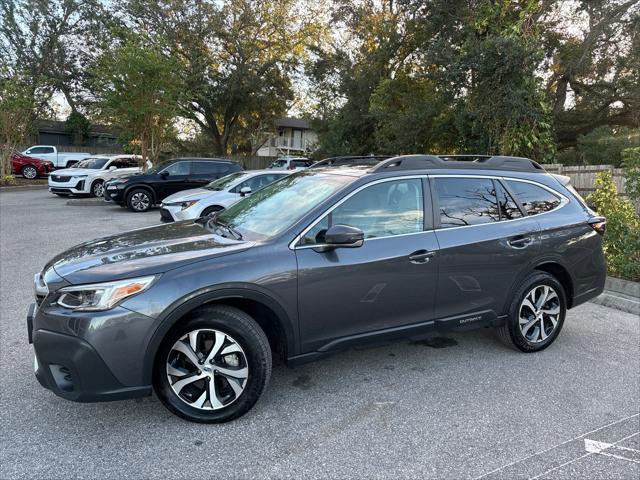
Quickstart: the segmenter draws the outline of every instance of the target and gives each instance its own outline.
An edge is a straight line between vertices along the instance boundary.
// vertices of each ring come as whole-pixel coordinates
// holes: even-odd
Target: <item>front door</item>
[[[432,319],[437,277],[437,244],[434,231],[430,227],[431,215],[425,220],[425,189],[429,186],[422,178],[387,179],[357,190],[331,210],[305,233],[295,249],[298,265],[298,289],[301,344],[303,351],[328,350],[355,343],[367,343],[380,338],[377,334],[385,333],[387,338],[399,335],[402,328],[412,324],[421,324],[419,328],[429,329],[428,322]],[[331,225],[344,224],[360,228],[365,234],[364,245],[358,248],[339,248],[326,252],[314,251],[314,245],[322,244],[324,233]]]
[[[436,235],[440,247],[439,262],[438,299],[435,310],[438,327],[458,329],[486,324],[504,313],[504,306],[520,272],[527,268],[540,248],[539,227],[534,218],[527,217],[498,179],[474,176],[433,176],[431,180],[434,202]]]
[[[183,190],[190,188],[188,180],[188,177],[190,173],[191,162],[187,161],[179,161],[174,163],[173,163],[163,170],[165,173],[158,182],[157,191],[160,195],[160,200],[161,200],[168,196]]]

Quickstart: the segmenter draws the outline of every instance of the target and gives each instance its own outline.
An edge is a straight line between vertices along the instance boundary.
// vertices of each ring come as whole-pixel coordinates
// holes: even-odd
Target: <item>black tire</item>
[[[558,336],[562,328],[566,314],[566,295],[563,287],[557,279],[548,273],[538,271],[532,273],[525,278],[515,294],[509,308],[508,315],[504,325],[497,328],[498,335],[502,342],[511,347],[526,353],[541,351],[551,345]],[[547,315],[546,319],[542,314],[542,321],[535,321],[536,315],[534,310],[526,306],[522,306],[526,299],[533,290],[545,286],[551,288],[557,297],[558,314],[553,316],[555,325]],[[523,315],[527,315],[530,321],[524,322],[522,328],[520,319],[521,307]],[[555,299],[549,301],[549,312],[556,308]],[[526,333],[532,332],[526,337],[522,330],[529,324],[533,325]],[[536,332],[536,328],[538,333],[534,342],[531,338]],[[541,325],[545,333],[540,334]]]
[[[152,195],[148,190],[141,188],[135,188],[127,193],[126,200],[127,207],[134,212],[145,212],[149,210],[153,204],[153,199]]]
[[[205,217],[212,214],[222,211],[225,208],[215,205],[217,206],[210,206],[208,207],[202,212],[201,217]]]
[[[91,185],[89,193],[91,197],[103,197],[104,193],[104,181],[102,180],[95,180]]]
[[[190,421],[201,423],[221,423],[233,420],[247,413],[256,403],[265,389],[270,379],[272,366],[271,350],[266,335],[257,323],[246,313],[236,308],[227,306],[211,306],[197,309],[172,329],[165,337],[160,347],[154,363],[153,380],[154,389],[158,397],[168,410],[180,417]],[[214,329],[232,337],[244,352],[249,373],[242,392],[232,403],[215,410],[204,410],[191,406],[177,395],[172,388],[166,370],[172,347],[179,339],[188,333],[199,329]]]
[[[30,165],[26,165],[22,167],[21,171],[21,175],[26,179],[37,179],[39,175],[37,170],[34,166]]]

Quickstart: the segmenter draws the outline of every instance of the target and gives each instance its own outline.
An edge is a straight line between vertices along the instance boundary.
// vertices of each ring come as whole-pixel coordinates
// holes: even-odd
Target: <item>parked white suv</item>
[[[274,170],[290,170],[294,171],[298,170],[302,170],[312,165],[314,161],[304,157],[293,157],[285,156],[279,158],[272,163],[267,169]]]
[[[102,197],[104,192],[104,183],[108,180],[133,175],[139,173],[141,169],[139,165],[141,157],[137,155],[106,155],[90,157],[78,163],[72,168],[58,170],[49,175],[48,179],[49,191],[59,196],[80,195],[88,195]]]
[[[241,199],[294,172],[292,171],[254,170],[237,172],[216,180],[201,188],[192,189],[179,192],[168,197],[163,200],[160,211],[162,221],[167,222],[195,219],[227,208]]]

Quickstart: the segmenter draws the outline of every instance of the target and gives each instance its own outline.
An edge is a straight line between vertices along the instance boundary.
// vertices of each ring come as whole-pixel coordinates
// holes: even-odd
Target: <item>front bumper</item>
[[[53,316],[40,312],[34,313],[36,308],[32,305],[27,316],[28,337],[33,343],[35,358],[34,365],[35,375],[40,384],[62,398],[79,402],[111,401],[146,396],[151,394],[151,385],[128,385],[123,383],[94,346],[85,339],[75,335],[51,329],[63,320],[57,315]],[[92,320],[86,319],[68,318],[67,321],[74,323],[74,328],[87,329],[89,325],[77,326],[79,322]],[[114,342],[113,333],[109,329],[101,334],[103,340]],[[120,315],[124,323],[131,322],[130,317]],[[127,357],[127,346],[121,345],[125,350],[122,354]],[[98,324],[104,323],[105,319],[96,318]],[[131,369],[136,369],[137,365],[130,365]],[[95,336],[93,341],[101,341]],[[128,359],[132,364],[136,360]]]
[[[125,200],[124,195],[124,185],[120,186],[116,185],[112,185],[107,182],[105,185],[104,193],[104,197],[105,201],[110,202],[114,202],[120,204],[124,204]]]
[[[161,221],[168,222],[190,220],[198,218],[201,207],[197,204],[183,210],[180,205],[171,205],[161,204],[160,215],[161,213]]]
[[[51,175],[48,182],[49,190],[52,193],[82,194],[88,193],[88,191],[86,183],[86,179],[74,180],[67,182],[56,182],[52,180]]]

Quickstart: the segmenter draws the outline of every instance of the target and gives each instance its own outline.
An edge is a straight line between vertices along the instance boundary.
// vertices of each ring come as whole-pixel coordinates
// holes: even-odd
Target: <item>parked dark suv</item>
[[[495,327],[503,341],[525,353],[545,349],[559,336],[567,310],[600,294],[606,274],[601,242],[606,220],[592,213],[563,177],[550,175],[532,160],[507,157],[478,157],[471,161],[425,155],[396,157],[378,162],[352,160],[313,167],[284,178],[246,198],[214,217],[147,228],[84,243],[52,259],[35,278],[36,304],[27,320],[35,349],[35,372],[41,384],[63,398],[79,401],[102,401],[149,395],[153,388],[167,409],[188,420],[219,423],[241,416],[255,404],[269,381],[274,350],[290,365],[311,361],[340,350],[364,344],[430,336],[435,332]]]
[[[159,203],[166,197],[183,190],[204,186],[214,180],[243,169],[241,165],[233,161],[220,159],[200,158],[179,158],[166,161],[152,168],[143,174],[112,180],[105,184],[104,193],[105,200],[115,202],[135,212],[145,212],[154,205]]]

